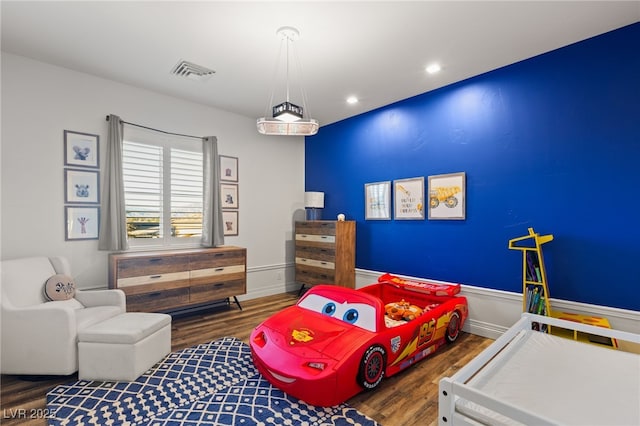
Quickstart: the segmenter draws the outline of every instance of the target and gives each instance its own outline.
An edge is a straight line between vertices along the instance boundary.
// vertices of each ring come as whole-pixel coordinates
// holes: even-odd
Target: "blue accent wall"
[[[357,246],[356,267],[515,292],[522,290],[521,252],[507,249],[509,239],[526,235],[530,226],[539,234],[553,234],[555,239],[543,246],[551,298],[636,310],[640,307],[640,22],[629,26],[327,126],[305,141],[306,190],[325,191],[324,219],[334,219],[339,212],[356,221]],[[466,220],[412,220],[364,221],[364,183],[424,176],[426,185],[428,175],[466,172]]]

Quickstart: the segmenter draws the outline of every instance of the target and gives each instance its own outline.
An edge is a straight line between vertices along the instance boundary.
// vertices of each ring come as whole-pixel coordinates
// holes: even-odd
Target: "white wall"
[[[225,244],[247,247],[248,260],[248,293],[245,299],[285,291],[287,277],[291,287],[292,231],[294,217],[304,219],[304,138],[264,136],[257,133],[254,117],[246,117],[141,89],[2,52],[1,226],[0,231],[2,259],[41,255],[62,255],[69,258],[79,288],[106,287],[108,253],[97,250],[97,241],[64,241],[64,187],[63,129],[100,135],[100,161],[104,164],[107,123],[104,118],[110,113],[118,115],[124,120],[172,132],[201,136],[214,135],[218,137],[219,154],[239,157],[239,237],[226,237]]]

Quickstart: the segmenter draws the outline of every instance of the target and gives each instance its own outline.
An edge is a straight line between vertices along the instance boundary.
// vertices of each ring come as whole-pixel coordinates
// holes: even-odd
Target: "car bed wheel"
[[[460,331],[460,315],[458,311],[454,311],[451,315],[449,323],[447,327],[446,335],[446,339],[448,343],[452,343],[458,338]]]
[[[366,389],[369,390],[375,389],[380,383],[384,376],[386,365],[386,350],[381,345],[373,345],[367,349],[361,361],[358,376],[358,381],[361,386]]]

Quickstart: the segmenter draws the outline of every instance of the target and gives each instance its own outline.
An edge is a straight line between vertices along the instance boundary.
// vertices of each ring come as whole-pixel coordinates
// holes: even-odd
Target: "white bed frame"
[[[458,401],[462,401],[466,404],[470,403],[485,410],[489,410],[514,422],[529,425],[555,425],[561,422],[502,400],[475,388],[468,382],[484,368],[496,361],[496,356],[509,351],[508,346],[519,339],[523,335],[522,330],[532,330],[532,323],[543,324],[615,339],[619,341],[626,341],[640,344],[640,335],[632,333],[599,327],[543,316],[524,313],[519,321],[476,357],[451,377],[442,378],[439,383],[439,404],[438,425],[443,426],[471,425],[476,426],[485,423],[464,413],[457,405]],[[638,384],[640,388],[640,355],[638,355],[638,370],[627,372],[631,375],[638,375]],[[538,371],[537,375],[539,380],[545,380],[544,371]],[[617,356],[620,350],[606,349]],[[623,356],[629,359],[629,353],[625,352]],[[582,383],[576,383],[576,386],[586,386]],[[584,346],[590,343],[579,343]],[[636,406],[630,409],[637,410]],[[495,424],[491,421],[487,423]]]

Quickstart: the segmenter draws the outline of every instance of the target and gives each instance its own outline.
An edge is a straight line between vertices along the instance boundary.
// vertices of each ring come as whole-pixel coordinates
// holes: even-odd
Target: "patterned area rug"
[[[55,387],[47,395],[47,410],[55,415],[48,422],[54,425],[145,425],[151,426],[182,425],[378,425],[373,420],[345,404],[329,407],[315,407],[288,395],[273,386],[260,375],[253,365],[249,346],[234,337],[226,337],[215,341],[171,353],[134,382],[110,382],[80,381]]]

